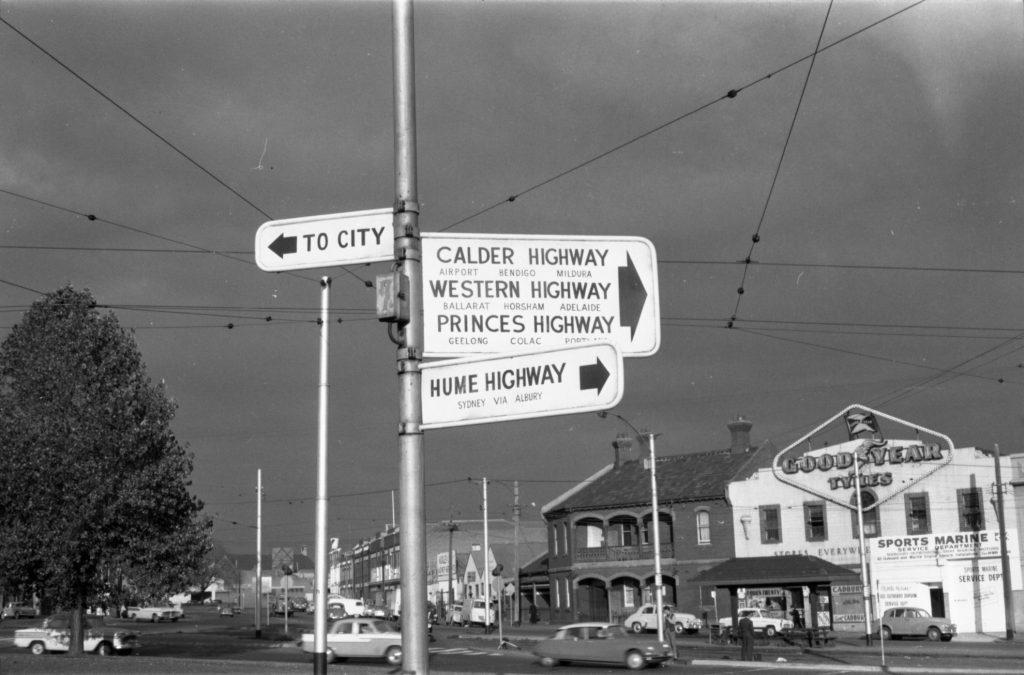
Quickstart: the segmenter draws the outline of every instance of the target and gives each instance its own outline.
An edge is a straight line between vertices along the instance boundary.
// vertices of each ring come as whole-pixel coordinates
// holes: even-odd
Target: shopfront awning
[[[804,555],[786,555],[743,558],[733,558],[701,572],[689,580],[694,583],[724,587],[811,586],[839,583],[844,584],[859,584],[859,576],[857,572],[814,556]]]

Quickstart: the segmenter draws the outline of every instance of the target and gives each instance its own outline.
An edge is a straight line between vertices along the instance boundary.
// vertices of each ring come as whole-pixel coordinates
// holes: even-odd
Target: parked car
[[[352,617],[335,621],[330,627],[326,636],[327,650],[326,659],[328,663],[347,658],[383,658],[389,665],[398,666],[402,664],[402,637],[392,624],[379,619],[366,617]],[[305,652],[314,653],[314,633],[303,633],[297,644]]]
[[[362,616],[367,613],[367,609],[361,599],[348,598],[337,596],[333,596],[328,598],[328,614],[329,618],[334,619],[344,618],[348,616]]]
[[[38,610],[33,606],[29,604],[11,602],[3,609],[0,618],[17,618],[27,617],[34,618],[38,616]]]
[[[942,617],[934,617],[926,610],[916,607],[894,607],[886,610],[883,614],[881,621],[875,620],[872,625],[873,632],[878,633],[881,628],[881,636],[885,639],[898,639],[904,637],[924,637],[932,641],[950,641],[957,633],[957,627],[949,619]]]
[[[465,622],[463,611],[463,606],[459,602],[448,606],[445,620],[446,624],[463,626]]]
[[[182,610],[168,606],[128,606],[126,609],[126,618],[135,621],[148,621],[152,622],[167,621],[177,622],[183,615]]]
[[[306,598],[300,597],[293,599],[289,599],[289,602],[294,612],[312,612],[310,604]]]
[[[630,634],[623,625],[594,622],[571,624],[558,628],[553,636],[538,643],[532,650],[545,668],[565,663],[589,663],[622,664],[631,669],[639,669],[650,665],[667,661],[674,657],[673,650],[667,642],[661,642],[644,635]]]
[[[751,620],[755,630],[763,631],[764,635],[768,637],[773,637],[779,630],[788,630],[793,628],[793,622],[768,610],[760,608],[743,608],[738,611],[738,620],[748,616]],[[731,628],[732,624],[732,617],[725,617],[720,620],[720,626],[724,628]]]
[[[492,625],[497,624],[497,616],[496,612],[497,606],[496,602],[490,603],[490,622],[485,621],[486,615],[486,602],[482,599],[474,599],[470,608],[469,623],[474,624],[486,625],[488,622]]]
[[[635,633],[658,630],[659,618],[656,605],[652,603],[642,605],[636,612],[626,618],[624,625]],[[662,607],[671,612],[671,624],[675,634],[694,633],[703,628],[703,622],[693,614],[678,611],[672,604],[666,604]]]
[[[70,616],[66,614],[58,614],[44,619],[42,626],[16,630],[14,636],[14,647],[28,648],[33,655],[40,655],[50,652],[66,652],[70,650]],[[135,633],[127,631],[113,631],[106,626],[102,617],[83,617],[84,639],[84,650],[106,656],[112,654],[127,654],[140,648],[138,637]]]

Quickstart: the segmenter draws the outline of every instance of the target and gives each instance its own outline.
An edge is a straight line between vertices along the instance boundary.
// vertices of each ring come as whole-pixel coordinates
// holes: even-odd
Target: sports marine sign
[[[901,493],[950,463],[953,456],[953,442],[948,436],[862,405],[850,405],[778,453],[774,459],[772,469],[777,479],[847,508],[856,509],[855,489],[858,477],[862,488],[871,488],[878,500],[864,508],[869,510]],[[886,439],[879,420],[885,420],[905,428],[911,440]],[[845,433],[847,440],[813,449],[813,441],[836,433]]]

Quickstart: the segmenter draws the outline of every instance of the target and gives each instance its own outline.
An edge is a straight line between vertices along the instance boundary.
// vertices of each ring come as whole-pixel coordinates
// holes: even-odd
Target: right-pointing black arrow
[[[627,251],[627,265],[618,267],[620,318],[619,322],[621,326],[629,326],[631,330],[631,340],[634,337],[648,294],[636,269]]]
[[[581,391],[596,388],[599,395],[610,374],[598,356],[595,363],[591,365],[583,365],[579,366],[580,386]]]
[[[269,246],[269,249],[283,259],[284,255],[289,254],[296,253],[297,249],[297,236],[286,237],[282,232]],[[620,277],[621,279],[621,270]]]

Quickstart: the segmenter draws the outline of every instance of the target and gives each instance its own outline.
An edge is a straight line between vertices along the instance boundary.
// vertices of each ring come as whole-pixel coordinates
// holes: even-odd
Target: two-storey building
[[[712,600],[700,597],[700,587],[687,582],[695,574],[735,555],[734,519],[728,497],[728,484],[737,477],[750,474],[774,455],[772,446],[750,447],[751,422],[740,418],[729,423],[731,446],[723,450],[658,457],[656,461],[658,508],[656,516],[652,507],[648,441],[620,435],[613,444],[615,461],[541,509],[548,527],[547,590],[551,622],[566,622],[580,619],[621,621],[643,603],[652,601],[655,566],[653,527],[658,527],[664,599],[698,615]]]

